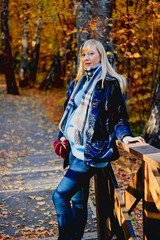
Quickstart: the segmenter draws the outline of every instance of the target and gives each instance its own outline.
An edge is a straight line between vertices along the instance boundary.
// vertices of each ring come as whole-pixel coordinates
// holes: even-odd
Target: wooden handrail
[[[131,153],[152,165],[158,168],[160,168],[160,150],[146,143],[132,143],[127,145],[118,140],[116,142],[117,146],[130,153]]]
[[[133,240],[137,239],[130,220],[129,215],[134,209],[140,200],[142,199],[143,205],[142,209],[143,215],[143,239],[148,240],[160,240],[160,234],[159,230],[160,226],[160,150],[146,143],[133,143],[127,145],[119,141],[116,142],[118,147],[142,159],[142,164],[129,185],[126,189],[122,191],[118,186],[114,173],[110,163],[105,169],[100,169],[95,177],[95,187],[97,216],[98,234],[98,240],[102,240],[111,239],[114,234],[117,236],[118,240]]]

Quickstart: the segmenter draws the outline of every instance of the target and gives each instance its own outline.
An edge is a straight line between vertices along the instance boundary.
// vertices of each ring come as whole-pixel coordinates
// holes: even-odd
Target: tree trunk
[[[71,82],[74,78],[75,80],[76,71],[77,57],[77,37],[75,31],[68,36],[66,41],[65,44],[65,53],[62,62],[62,73],[63,71],[65,75],[64,76],[66,80],[67,83]],[[75,9],[76,5],[75,0],[69,0],[68,2],[68,6],[71,17],[67,23],[66,21],[67,29],[75,29],[76,11]]]
[[[44,90],[46,90],[50,88],[62,88],[64,84],[63,80],[61,79],[60,79],[62,68],[62,66],[60,58],[59,53],[57,55],[53,57],[53,62],[52,64],[49,72],[44,80],[40,85],[39,89]]]
[[[32,43],[32,47],[33,47],[31,55],[31,60],[29,66],[30,64],[30,79],[32,83],[35,83],[36,81],[36,77],[38,62],[39,58],[40,42],[41,23],[41,18],[42,6],[39,5],[38,7],[38,11],[40,15],[37,20],[36,25],[35,35],[33,40]]]
[[[76,48],[76,45],[75,47],[73,50],[72,46],[75,42],[75,45],[77,44],[76,39],[76,38],[75,34],[71,34],[73,35],[70,35],[70,37],[68,41],[66,41],[66,45],[65,50],[66,48],[65,55],[65,71],[66,75],[67,83],[71,82],[74,78],[75,80],[76,75],[75,71],[75,67],[77,63],[77,58],[74,57],[77,55]]]
[[[53,65],[51,65],[51,67],[48,73],[45,78],[42,82],[39,87],[40,90],[47,90],[52,87],[52,84],[54,80],[54,73],[55,69]]]
[[[99,19],[99,22],[97,30],[98,38],[102,43],[105,48],[109,60],[112,66],[114,66],[115,65],[114,50],[112,39],[110,34],[112,29],[112,14],[113,4],[113,0],[94,0],[94,3],[92,11],[93,18],[98,19]]]
[[[151,112],[145,127],[143,135],[145,139],[146,142],[156,147],[160,148],[160,78],[159,76],[159,81],[157,83],[156,89],[154,94],[153,103],[151,108]]]
[[[24,11],[23,24],[23,29],[22,46],[22,55],[21,59],[20,74],[20,84],[19,82],[20,87],[25,87],[29,85],[29,81],[28,68],[28,36],[28,22],[29,16],[28,12],[29,6],[27,2],[25,0],[23,10]]]
[[[76,15],[76,19],[77,37],[77,42],[78,52],[82,43],[86,40],[90,38],[90,35],[88,31],[86,31],[86,27],[88,22],[92,17],[92,10],[93,0],[79,0],[78,3]]]
[[[12,56],[10,43],[9,39],[9,35],[8,16],[8,7],[9,1],[7,0],[2,0],[1,3],[1,32],[2,40],[1,42],[2,46],[3,58],[4,70],[7,86],[7,93],[17,95],[19,95],[19,92],[16,83],[14,71],[13,59]]]
[[[104,46],[108,56],[110,63],[111,63],[113,67],[115,63],[114,56],[114,49],[110,34],[112,27],[112,10],[113,0],[90,0],[86,1],[82,0],[79,0],[78,3],[76,19],[77,35],[77,42],[78,50],[83,42],[88,39],[91,38],[95,38],[101,41]],[[92,23],[93,20],[93,25]]]

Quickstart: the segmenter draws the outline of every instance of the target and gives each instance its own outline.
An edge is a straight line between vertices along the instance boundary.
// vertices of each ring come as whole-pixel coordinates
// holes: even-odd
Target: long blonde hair
[[[104,81],[107,73],[116,78],[119,82],[121,89],[122,92],[124,93],[127,87],[127,83],[126,78],[122,75],[118,73],[114,70],[109,62],[104,48],[102,44],[102,43],[95,39],[91,39],[86,41],[81,45],[79,55],[80,53],[80,61],[78,71],[76,78],[79,81],[84,74],[84,67],[82,63],[81,56],[82,58],[82,52],[87,50],[91,48],[93,45],[95,46],[97,50],[100,55],[102,68],[102,73],[101,77],[102,81],[102,86],[104,85]]]

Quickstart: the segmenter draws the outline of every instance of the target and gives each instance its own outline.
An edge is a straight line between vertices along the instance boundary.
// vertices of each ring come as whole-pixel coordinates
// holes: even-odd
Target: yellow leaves
[[[80,29],[80,32],[84,33],[88,33],[88,30],[86,29],[82,29],[84,30]]]
[[[95,30],[96,27],[94,25],[90,25],[90,28],[91,30]]]
[[[107,56],[112,54],[112,52],[108,51],[106,52]]]
[[[134,29],[130,29],[130,31],[134,34],[135,34],[135,30]]]
[[[133,56],[131,52],[127,51],[125,53],[125,57],[132,58]]]
[[[76,28],[72,29],[74,30],[70,29],[67,31],[67,36],[71,35],[77,32],[77,29]]]
[[[139,10],[136,14],[134,11],[134,7],[129,7],[128,12],[126,3],[117,3],[117,9],[121,9],[121,13],[117,12],[113,9],[113,19],[116,19],[113,30],[113,42],[115,42],[117,53],[118,60],[117,67],[119,71],[128,77],[128,91],[131,102],[127,105],[130,112],[130,115],[135,115],[130,117],[130,121],[133,127],[132,130],[133,132],[135,126],[137,128],[140,124],[140,119],[142,119],[142,125],[145,121],[148,111],[149,97],[151,97],[153,82],[153,44],[154,46],[154,63],[156,67],[158,59],[157,58],[159,42],[159,21],[160,21],[158,5],[152,5],[156,14],[152,14],[151,1],[146,4],[142,4],[138,3],[139,7]],[[154,36],[154,45],[152,40]],[[158,76],[157,74],[156,80]]]
[[[52,43],[50,43],[49,45],[48,43],[48,47],[50,50],[54,50],[52,49],[54,48]]]
[[[135,72],[134,75],[134,77],[136,80],[139,76],[139,72]]]
[[[125,29],[123,28],[119,30],[118,29],[117,33],[121,34],[125,33]]]
[[[132,58],[130,59],[135,58],[140,58],[141,57],[139,53],[137,52],[132,54],[131,52],[127,51],[125,53],[125,57],[128,58]]]
[[[130,122],[132,122],[132,124],[137,123],[139,120],[139,116],[134,114],[134,116],[130,116]]]
[[[140,56],[141,55],[137,52],[133,54],[134,59],[135,58],[139,58]]]
[[[128,168],[122,169],[126,172],[130,172],[132,171]]]

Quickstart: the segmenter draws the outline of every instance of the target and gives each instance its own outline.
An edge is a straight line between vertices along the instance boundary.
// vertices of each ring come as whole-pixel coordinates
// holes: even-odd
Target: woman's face
[[[89,70],[92,67],[96,65],[100,62],[101,58],[99,53],[96,47],[97,46],[92,45],[94,46],[92,46],[89,48],[85,50],[82,50],[81,58],[82,64],[84,68]]]

